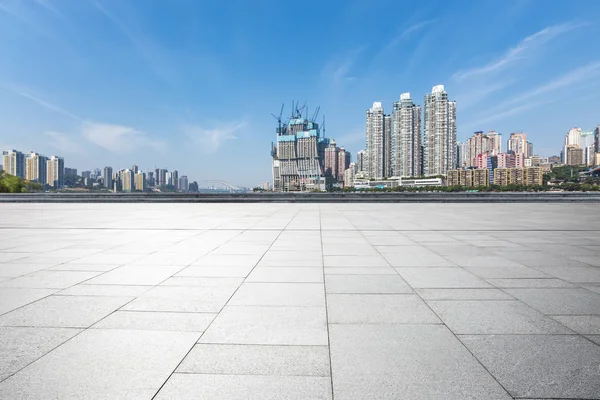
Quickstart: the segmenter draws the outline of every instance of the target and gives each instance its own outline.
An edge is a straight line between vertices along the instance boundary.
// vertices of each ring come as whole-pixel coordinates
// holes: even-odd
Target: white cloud
[[[330,60],[325,66],[322,72],[322,76],[325,80],[327,84],[332,84],[335,86],[342,86],[346,83],[355,80],[357,76],[351,76],[350,74],[355,63],[361,53],[363,52],[365,48],[361,46],[348,52],[343,55],[339,55]]]
[[[47,131],[42,134],[48,139],[49,145],[59,150],[64,153],[85,153],[85,151],[82,147],[78,142],[79,138],[75,138],[71,135],[65,133],[53,131]]]
[[[456,72],[452,77],[457,80],[463,80],[465,79],[497,72],[505,68],[526,57],[528,52],[530,52],[554,38],[568,32],[586,25],[582,23],[567,22],[567,23],[560,24],[547,27],[523,39],[514,47],[505,52],[500,58],[482,66]]]
[[[114,153],[129,153],[135,150],[139,150],[142,148],[149,148],[161,152],[165,152],[165,144],[162,142],[153,138],[146,133],[127,126],[85,121],[82,126],[82,136],[89,141],[101,147]]]
[[[220,123],[209,129],[196,125],[183,125],[183,132],[193,144],[200,147],[203,152],[208,153],[215,153],[226,141],[236,139],[235,133],[239,131],[245,127],[247,123],[243,122]]]

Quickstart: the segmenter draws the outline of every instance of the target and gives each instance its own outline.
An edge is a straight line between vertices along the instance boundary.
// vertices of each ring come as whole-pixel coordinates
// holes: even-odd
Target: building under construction
[[[324,190],[329,183],[325,175],[325,150],[331,141],[324,137],[324,127],[320,127],[316,120],[319,112],[318,108],[310,118],[304,114],[306,106],[298,107],[298,104],[293,104],[291,118],[282,121],[283,105],[279,116],[274,116],[278,122],[276,144],[272,144],[273,170],[273,190],[280,191]]]

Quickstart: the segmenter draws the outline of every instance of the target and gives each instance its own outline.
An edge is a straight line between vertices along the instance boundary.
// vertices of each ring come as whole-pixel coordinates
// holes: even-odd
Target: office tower
[[[600,125],[599,125],[595,128],[594,133],[594,149],[595,153],[600,153]]]
[[[133,169],[131,172],[133,176],[134,182],[134,189],[137,191],[145,191],[146,189],[146,176],[143,172],[138,170],[138,172],[137,173],[133,173]]]
[[[105,187],[111,190],[113,189],[113,171],[112,167],[108,166],[104,168],[104,173],[103,178]]]
[[[453,101],[448,101],[448,97],[443,85],[438,85],[433,87],[431,94],[424,95],[424,115],[423,120],[424,132],[423,141],[424,175],[445,175],[447,171],[454,168],[456,145],[456,103]]]
[[[20,177],[25,179],[25,161],[24,154],[14,149],[10,151],[3,151],[3,160],[4,170],[7,174]]]
[[[391,145],[391,115],[388,114],[384,116],[384,172],[383,177],[390,177],[391,175],[390,157]]]
[[[486,135],[489,141],[488,148],[491,153],[496,156],[502,152],[502,136],[501,134],[497,132],[492,130],[493,131],[489,131]]]
[[[563,149],[563,163],[570,165],[577,165],[575,164],[569,164],[568,153],[569,148],[581,149],[581,143],[582,129],[576,127],[569,130],[565,137],[565,141]]]
[[[64,160],[62,157],[52,156],[47,160],[47,165],[46,169],[47,173],[47,184],[56,189],[64,187]]]
[[[337,176],[336,175],[337,182],[341,183],[344,182],[344,175],[345,171],[349,168],[350,162],[351,154],[342,147],[339,151],[338,155]]]
[[[65,167],[64,172],[64,178],[67,179],[76,179],[77,177],[77,170],[78,169]]]
[[[422,176],[420,157],[421,141],[421,109],[413,103],[409,93],[404,93],[400,95],[400,101],[394,102],[393,107],[391,127],[390,176],[407,177]]]
[[[155,184],[154,177],[154,173],[151,171],[149,171],[146,173],[147,177],[147,185],[150,186],[154,186]]]
[[[184,192],[188,192],[189,190],[188,176],[184,175],[179,179],[179,189]]]
[[[166,176],[168,171],[165,169],[155,169],[155,178],[154,176],[155,181],[155,185],[158,186],[166,185],[167,181]]]
[[[581,133],[580,147],[583,151],[583,164],[590,166],[594,164],[594,155],[595,151],[594,134],[592,131],[586,131]]]
[[[83,179],[89,179],[91,176],[92,172],[90,171],[82,171],[81,175]]]
[[[526,134],[522,132],[516,132],[511,134],[507,142],[507,151],[512,152],[516,154],[521,154],[526,155],[527,151],[527,145]]]
[[[172,185],[176,188],[174,189],[179,189],[179,177],[178,172],[179,171],[175,170],[171,172]]]
[[[356,157],[356,168],[357,172],[361,172],[365,171],[366,165],[365,159],[366,153],[365,149],[358,151]]]
[[[375,179],[382,179],[385,175],[385,116],[381,102],[374,102],[372,107],[366,113],[366,171],[369,177]]]
[[[325,148],[324,159],[324,175],[327,177],[335,177],[337,180],[338,170],[338,156],[340,149],[336,145],[335,141],[332,139],[328,146]]]
[[[136,174],[140,171],[139,170],[138,166],[134,164],[131,169],[131,171],[135,174]]]
[[[528,158],[533,156],[533,143],[528,141],[526,143],[526,152],[525,156]]]
[[[26,164],[25,179],[45,185],[47,182],[47,158],[44,156],[37,153],[31,152],[26,159]]]
[[[134,188],[134,175],[130,169],[124,169],[126,170],[121,170],[119,171],[121,187],[121,190],[125,192],[131,192]]]

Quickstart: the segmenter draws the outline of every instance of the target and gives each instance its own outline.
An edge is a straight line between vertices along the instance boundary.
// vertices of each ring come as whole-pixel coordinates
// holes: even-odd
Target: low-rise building
[[[485,169],[476,169],[472,170],[472,185],[473,187],[484,186],[489,186],[490,182],[490,175],[488,170],[487,168]]]

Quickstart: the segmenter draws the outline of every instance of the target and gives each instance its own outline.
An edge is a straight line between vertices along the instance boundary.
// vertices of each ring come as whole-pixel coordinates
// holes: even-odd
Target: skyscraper
[[[511,134],[507,142],[507,151],[512,152],[516,154],[522,154],[525,156],[527,153],[527,143],[526,134],[522,132],[516,132]]]
[[[174,189],[179,189],[179,177],[178,172],[179,171],[175,170],[171,172],[171,176],[172,182],[171,184],[176,188]]]
[[[366,171],[369,177],[375,179],[382,179],[385,175],[385,118],[383,108],[381,102],[374,102],[372,107],[366,113]]]
[[[19,151],[15,150],[9,151],[3,151],[3,159],[4,169],[7,174],[20,177],[25,179],[25,161],[24,154]]]
[[[398,102],[394,102],[393,109],[391,126],[390,157],[390,176],[410,177],[422,175],[420,158],[421,142],[421,109],[413,103],[409,93],[402,93]]]
[[[388,114],[384,116],[384,172],[383,177],[391,177],[391,165],[390,161],[391,159],[390,155],[391,147],[391,116]]]
[[[119,171],[120,175],[121,185],[122,191],[126,192],[130,192],[133,191],[134,187],[134,176],[133,172],[129,169]]]
[[[578,149],[581,148],[581,143],[582,129],[576,127],[569,130],[565,137],[565,141],[563,149],[563,163],[570,165],[577,165],[575,164],[570,164],[567,156],[570,148],[574,148]]]
[[[337,180],[338,168],[337,170],[338,164],[338,154],[340,149],[337,147],[335,141],[332,139],[327,148],[325,148],[324,159],[324,173],[326,177],[335,177]]]
[[[188,177],[185,175],[183,175],[179,180],[179,189],[184,192],[188,192],[189,190],[189,186]]]
[[[599,125],[595,128],[594,133],[594,141],[595,153],[600,153],[600,125]]]
[[[44,156],[37,153],[31,152],[26,160],[26,164],[25,179],[45,185],[47,182],[47,158]]]
[[[46,167],[47,175],[47,184],[56,189],[64,187],[64,160],[62,157],[52,156],[47,160],[47,169]]]
[[[113,171],[112,167],[108,166],[104,168],[103,182],[105,187],[111,190],[113,190]]]
[[[423,144],[424,150],[424,175],[445,175],[447,171],[455,168],[456,136],[456,102],[452,101],[448,101],[448,97],[443,85],[437,85],[432,88],[432,93],[424,96],[424,116],[423,120],[424,130]]]
[[[349,168],[350,162],[351,154],[342,147],[339,149],[338,156],[337,175],[336,180],[340,183],[344,182],[344,175],[345,171]]]
[[[366,165],[365,159],[366,155],[366,151],[364,149],[359,151],[358,151],[356,155],[356,170],[357,172],[361,172],[365,171]]]
[[[134,171],[131,171],[133,175],[134,183],[134,189],[137,191],[145,191],[146,187],[146,176],[143,172],[138,170],[137,174],[132,172]]]

